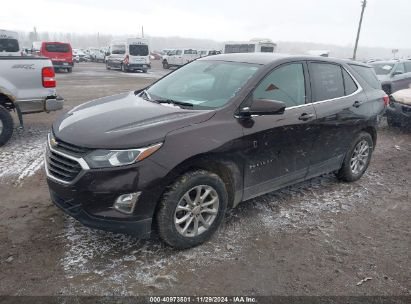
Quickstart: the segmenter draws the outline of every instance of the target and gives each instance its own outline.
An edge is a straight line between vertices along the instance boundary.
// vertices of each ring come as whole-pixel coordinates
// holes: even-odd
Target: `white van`
[[[18,33],[13,31],[9,31],[0,29],[0,56],[22,56],[22,51],[20,47],[18,36]]]
[[[224,53],[248,53],[263,52],[274,53],[277,45],[275,43],[268,39],[253,39],[255,40],[236,42],[226,42],[224,45]]]
[[[106,69],[116,68],[120,69],[124,72],[135,70],[142,70],[145,74],[151,66],[150,57],[150,50],[148,40],[143,38],[130,38],[123,42],[113,42],[110,46],[110,54],[107,58],[106,63]]]

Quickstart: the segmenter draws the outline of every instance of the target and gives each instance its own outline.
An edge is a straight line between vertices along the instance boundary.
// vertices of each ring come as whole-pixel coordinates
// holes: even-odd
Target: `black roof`
[[[325,57],[304,55],[293,55],[277,53],[233,53],[231,54],[227,54],[215,55],[201,58],[197,60],[211,60],[237,62],[266,65],[272,64],[278,61],[289,58],[295,60],[311,60],[331,62],[338,63],[348,63],[365,66],[369,65],[360,62],[354,61],[347,59],[341,59],[329,57]]]

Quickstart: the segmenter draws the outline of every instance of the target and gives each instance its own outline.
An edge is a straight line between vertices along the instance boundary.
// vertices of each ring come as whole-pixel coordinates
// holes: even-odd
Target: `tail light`
[[[128,64],[129,62],[129,55],[126,55],[125,59],[124,60],[124,64]]]
[[[384,105],[387,106],[388,106],[390,102],[390,99],[388,95],[386,95],[383,97]]]
[[[55,73],[53,67],[44,67],[42,70],[42,81],[43,87],[48,88],[52,88],[56,87]]]

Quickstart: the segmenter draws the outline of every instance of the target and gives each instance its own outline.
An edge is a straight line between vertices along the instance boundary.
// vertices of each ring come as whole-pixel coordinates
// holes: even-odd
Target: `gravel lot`
[[[177,251],[165,246],[157,239],[141,241],[132,237],[93,230],[84,227],[61,212],[50,202],[43,168],[43,154],[47,132],[58,113],[42,114],[26,116],[26,130],[16,130],[11,141],[0,149],[0,295],[146,295],[151,294],[174,295],[375,295],[411,295],[411,289],[411,195],[411,133],[387,128],[383,121],[379,133],[379,138],[369,170],[361,180],[353,183],[341,183],[332,175],[327,175],[242,203],[238,208],[230,211],[218,234],[208,243],[189,250]],[[148,74],[107,71],[103,64],[85,63],[76,65],[72,74],[61,73],[57,75],[59,93],[66,99],[64,111],[89,100],[143,87],[166,73],[157,62]],[[360,284],[356,284],[365,278],[372,278]]]

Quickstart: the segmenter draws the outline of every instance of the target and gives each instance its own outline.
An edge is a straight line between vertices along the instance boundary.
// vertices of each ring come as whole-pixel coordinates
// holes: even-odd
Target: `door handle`
[[[361,106],[362,102],[358,101],[355,101],[353,105],[353,107],[357,108]]]
[[[314,114],[310,113],[304,113],[300,115],[298,119],[304,121],[306,121],[314,118]]]

